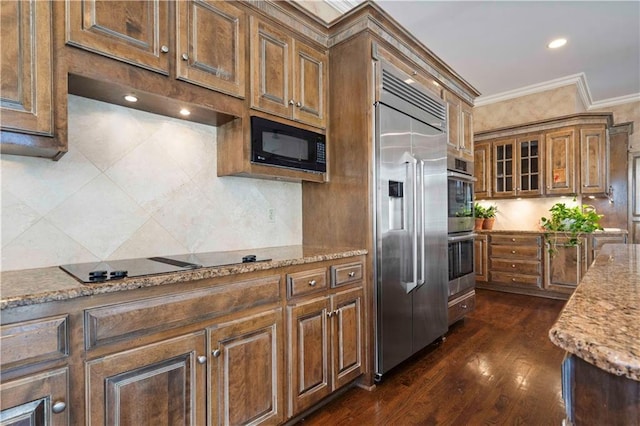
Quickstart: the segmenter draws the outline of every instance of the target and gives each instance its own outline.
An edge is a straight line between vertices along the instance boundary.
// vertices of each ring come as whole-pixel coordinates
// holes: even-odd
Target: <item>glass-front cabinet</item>
[[[494,142],[493,147],[493,169],[492,192],[493,197],[533,196],[542,195],[543,189],[541,175],[542,168],[541,145],[541,135],[528,135],[523,137],[505,139]]]

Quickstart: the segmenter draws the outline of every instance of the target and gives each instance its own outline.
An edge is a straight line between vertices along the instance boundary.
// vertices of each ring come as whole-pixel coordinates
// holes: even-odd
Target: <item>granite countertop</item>
[[[640,245],[606,244],[565,306],[558,319],[549,332],[550,340],[559,347],[608,372],[640,382]]]
[[[148,276],[127,278],[121,280],[98,283],[84,284],[58,267],[52,267],[4,272],[0,273],[0,310],[15,307],[101,294],[176,283],[245,273],[276,268],[350,257],[367,254],[366,249],[312,247],[308,246],[285,246],[279,247],[246,250],[228,253],[243,255],[249,251],[260,258],[269,258],[269,261],[203,268]]]

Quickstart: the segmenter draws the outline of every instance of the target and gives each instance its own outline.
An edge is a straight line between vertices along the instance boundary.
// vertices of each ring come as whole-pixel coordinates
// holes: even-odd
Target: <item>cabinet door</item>
[[[477,180],[474,184],[474,194],[476,199],[482,199],[491,197],[491,181],[492,183],[491,174],[492,169],[491,156],[491,143],[480,143],[475,145],[474,152],[474,176]]]
[[[475,237],[474,244],[474,266],[476,281],[483,282],[488,281],[488,244],[486,235],[479,235]]]
[[[338,293],[332,296],[332,316],[332,371],[333,391],[349,383],[364,372],[363,315],[362,309],[363,297],[362,288],[358,288]]]
[[[87,424],[96,425],[197,425],[205,424],[205,403],[206,361],[204,332],[200,332],[163,341],[135,349],[106,356],[86,363],[86,385],[88,394],[87,409]]]
[[[552,132],[546,134],[545,146],[546,158],[545,174],[546,186],[545,191],[547,195],[566,195],[576,193],[576,188],[575,175],[576,165],[575,156],[576,152],[575,137],[575,130],[571,127]]]
[[[69,424],[68,374],[67,367],[42,373],[0,384],[0,398],[1,404],[0,421],[2,425],[13,426],[39,426],[43,425],[60,426]]]
[[[461,119],[461,101],[454,95],[445,91],[444,99],[447,107],[447,149],[449,154],[458,157],[460,156],[460,150],[462,133],[461,130],[462,126]]]
[[[250,19],[251,23],[251,52],[250,56],[252,93],[251,106],[284,117],[291,118],[291,107],[289,100],[293,103],[292,92],[292,78],[290,74],[291,66],[292,39],[289,35],[267,24],[252,16]]]
[[[246,20],[245,13],[228,2],[205,0],[190,0],[177,2],[178,15],[177,40],[178,51],[177,78],[209,88],[240,97],[245,97],[245,32]]]
[[[581,280],[587,270],[587,238],[580,238],[580,244],[576,246],[571,246],[567,245],[567,238],[563,237],[559,237],[556,243],[554,254],[545,253],[546,264],[545,269],[545,288],[551,290],[567,293],[572,293]]]
[[[511,196],[515,195],[515,187],[516,171],[514,147],[515,142],[512,138],[506,140],[496,141],[493,143],[492,162],[493,160],[492,175],[493,179],[492,186],[492,194],[494,197],[505,196]]]
[[[293,71],[294,84],[293,95],[293,99],[295,103],[293,110],[293,119],[318,127],[325,127],[326,92],[328,91],[327,82],[328,56],[326,52],[322,52],[312,48],[299,41],[295,41],[295,67]]]
[[[581,194],[603,193],[607,192],[607,171],[608,147],[606,133],[604,127],[589,127],[580,129],[580,146]]]
[[[127,1],[80,0],[66,0],[67,12],[66,27],[67,43],[120,60],[165,74],[169,73],[169,29],[168,12],[169,2],[161,0]]]
[[[50,1],[31,0],[23,1],[3,1],[0,7],[0,91],[1,95],[0,106],[1,128],[7,130],[48,135],[53,135],[52,96],[52,55],[51,40],[52,22]]]
[[[254,424],[279,424],[283,419],[283,363],[282,310],[278,309],[273,311],[226,323],[209,329],[209,347],[212,351],[211,376],[209,387],[210,424],[225,425]]]
[[[319,401],[330,393],[329,336],[329,321],[330,304],[329,298],[323,297],[287,307],[289,342],[288,352],[290,377],[289,390],[289,416],[295,415]]]
[[[537,196],[543,194],[542,165],[542,140],[540,135],[517,138],[515,145],[516,169],[516,176],[515,180],[517,196]]]
[[[472,109],[465,104],[461,104],[461,139],[460,146],[461,156],[468,161],[473,161],[474,159],[473,123]]]

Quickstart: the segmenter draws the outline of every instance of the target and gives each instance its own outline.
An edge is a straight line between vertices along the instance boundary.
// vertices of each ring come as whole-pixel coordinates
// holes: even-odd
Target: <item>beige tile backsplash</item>
[[[1,159],[2,208],[2,271],[81,262],[194,252],[243,249],[302,244],[301,184],[296,183],[216,176],[216,128],[69,95],[69,152],[57,162],[45,159],[3,155]],[[270,223],[268,211],[275,208],[275,220]]]

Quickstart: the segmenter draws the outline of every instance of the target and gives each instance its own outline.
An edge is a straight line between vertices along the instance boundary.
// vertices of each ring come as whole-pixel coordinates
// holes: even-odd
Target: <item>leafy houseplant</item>
[[[484,211],[484,217],[485,219],[483,225],[483,229],[491,230],[493,227],[495,221],[495,217],[498,209],[497,206],[493,205],[495,206],[490,206],[485,208]]]
[[[600,219],[604,216],[596,213],[596,209],[592,206],[588,205],[584,205],[572,207],[568,207],[563,203],[556,203],[550,208],[551,218],[541,217],[541,226],[545,230],[544,237],[549,246],[548,250],[551,255],[557,254],[557,242],[559,237],[566,237],[569,241],[564,245],[571,246],[576,246],[580,244],[580,237],[584,234],[603,229],[599,223]]]

